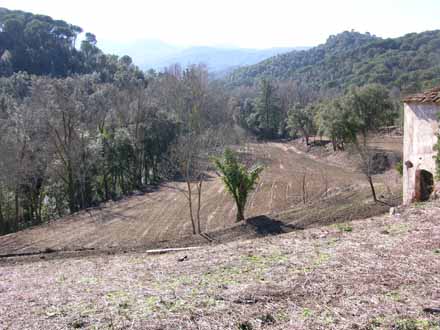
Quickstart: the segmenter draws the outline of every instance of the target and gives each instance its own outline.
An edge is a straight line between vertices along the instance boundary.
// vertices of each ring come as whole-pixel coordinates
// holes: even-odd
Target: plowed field
[[[178,182],[165,184],[158,189],[140,196],[133,196],[117,202],[113,202],[96,209],[81,212],[57,221],[17,233],[0,237],[0,254],[39,251],[49,249],[105,248],[119,246],[127,247],[145,245],[164,240],[176,240],[191,234],[191,226],[188,216],[187,200],[179,189],[185,186]],[[248,203],[247,217],[278,214],[303,204],[304,195],[307,203],[312,203],[329,194],[333,194],[350,186],[352,190],[365,189],[366,182],[362,174],[355,172],[351,169],[329,164],[322,160],[310,157],[298,151],[289,143],[248,144],[244,151],[266,166],[259,184]],[[226,229],[235,224],[235,207],[231,198],[225,190],[220,179],[214,175],[204,183],[201,214],[202,218],[202,228],[206,233]],[[305,172],[305,192],[301,189]]]

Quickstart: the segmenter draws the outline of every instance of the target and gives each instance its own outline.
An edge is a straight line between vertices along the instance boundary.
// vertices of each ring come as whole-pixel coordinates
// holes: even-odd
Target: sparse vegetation
[[[432,204],[426,209],[408,208],[391,221],[396,228],[407,228],[386,236],[377,234],[390,226],[389,215],[350,223],[354,230],[342,239],[340,231],[336,226],[316,228],[275,237],[233,242],[191,251],[189,262],[177,262],[187,251],[154,256],[147,256],[144,252],[112,255],[98,254],[94,256],[41,260],[38,256],[26,258],[0,259],[0,270],[2,274],[0,303],[5,309],[0,320],[0,326],[20,329],[61,328],[80,320],[88,327],[95,325],[120,329],[126,326],[136,329],[151,328],[172,329],[208,326],[214,329],[237,329],[242,324],[250,324],[254,330],[267,329],[284,329],[295,326],[301,329],[335,328],[436,330],[438,326],[438,316],[423,312],[424,307],[438,306],[437,294],[440,283],[437,273],[440,266],[440,259],[433,255],[433,246],[438,246],[438,204]],[[32,307],[25,301],[13,298],[25,296],[32,301]],[[65,292],[69,292],[69,300],[65,301]],[[358,311],[362,304],[364,311]]]
[[[239,330],[252,330],[254,329],[251,323],[247,321],[240,323],[238,327]]]
[[[349,233],[353,231],[353,227],[347,224],[338,224],[337,227],[341,232],[344,232]]]
[[[413,319],[403,319],[398,321],[393,325],[393,329],[400,330],[435,330],[440,329],[440,325],[436,322],[427,320]]]
[[[294,230],[356,220],[388,212],[389,206],[378,204],[373,204],[363,176],[356,172],[291,151],[292,143],[263,143],[253,143],[241,148],[239,159],[248,169],[257,164],[263,164],[264,170],[254,192],[249,195],[245,215],[249,219],[245,224],[236,224],[236,205],[221,179],[210,172],[203,183],[203,191],[200,215],[202,232],[207,233],[215,242],[256,237],[262,235],[277,234]],[[69,250],[84,247],[99,249],[107,249],[110,245],[117,249],[141,247],[146,248],[207,244],[207,239],[192,236],[192,227],[189,218],[188,200],[182,191],[186,191],[186,182],[165,182],[161,187],[153,189],[141,194],[73,215],[45,226],[37,226],[31,229],[0,238],[1,253],[15,253],[22,250],[27,252]],[[390,195],[385,184],[391,179],[386,175],[377,178],[376,188],[379,194],[385,196],[391,204],[399,203],[400,183],[391,182],[391,191],[395,196]],[[302,181],[301,173],[307,167],[307,204],[303,204]],[[324,169],[325,175],[320,175]]]
[[[398,172],[400,176],[403,176],[403,161],[400,161],[396,163],[395,168],[397,172]]]

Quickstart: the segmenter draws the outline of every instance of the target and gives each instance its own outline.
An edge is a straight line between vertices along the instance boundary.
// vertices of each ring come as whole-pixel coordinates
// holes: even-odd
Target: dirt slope
[[[141,196],[134,196],[118,202],[112,203],[100,209],[85,211],[52,223],[13,234],[0,237],[0,254],[36,251],[47,249],[104,248],[119,246],[126,247],[144,245],[165,240],[174,240],[191,235],[191,230],[185,196],[175,188],[181,187],[179,183],[173,183],[161,187],[157,190]],[[363,176],[349,169],[327,163],[296,152],[291,143],[250,144],[244,152],[252,155],[266,167],[259,185],[249,201],[247,213],[247,217],[278,214],[302,203],[301,179],[302,173],[306,172],[307,202],[316,201],[326,193],[335,194],[348,187],[355,191],[366,184]],[[213,176],[204,185],[202,215],[204,232],[221,231],[234,225],[235,209],[233,202],[225,190],[219,178]]]
[[[226,330],[249,329],[255,330],[344,329],[373,330],[378,329],[409,330],[438,330],[440,326],[440,315],[431,313],[429,308],[440,308],[440,203],[423,205],[401,211],[393,216],[384,216],[343,224],[304,230],[283,235],[245,241],[238,241],[197,250],[154,256],[143,253],[36,261],[26,262],[15,259],[0,263],[0,328],[13,330],[42,329],[151,329]]]

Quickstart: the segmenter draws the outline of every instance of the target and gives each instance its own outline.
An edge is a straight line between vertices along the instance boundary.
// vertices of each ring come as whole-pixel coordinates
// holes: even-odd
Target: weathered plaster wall
[[[440,106],[433,104],[405,103],[404,108],[404,149],[403,154],[404,158],[403,177],[403,200],[404,204],[408,204],[412,202],[415,194],[415,178],[416,170],[426,170],[430,172],[435,176],[435,162],[434,158],[435,153],[433,148],[437,140],[438,127],[437,114],[440,110]],[[406,164],[409,160],[413,164],[412,168],[407,167]]]

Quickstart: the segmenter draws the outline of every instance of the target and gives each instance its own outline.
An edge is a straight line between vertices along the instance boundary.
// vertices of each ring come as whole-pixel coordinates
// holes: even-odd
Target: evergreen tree
[[[280,101],[277,95],[277,91],[276,87],[273,82],[263,79],[260,84],[260,90],[259,95],[257,99],[256,105],[258,117],[258,127],[263,137],[269,139],[274,138],[278,135],[278,131],[280,127],[281,121],[281,116]]]

